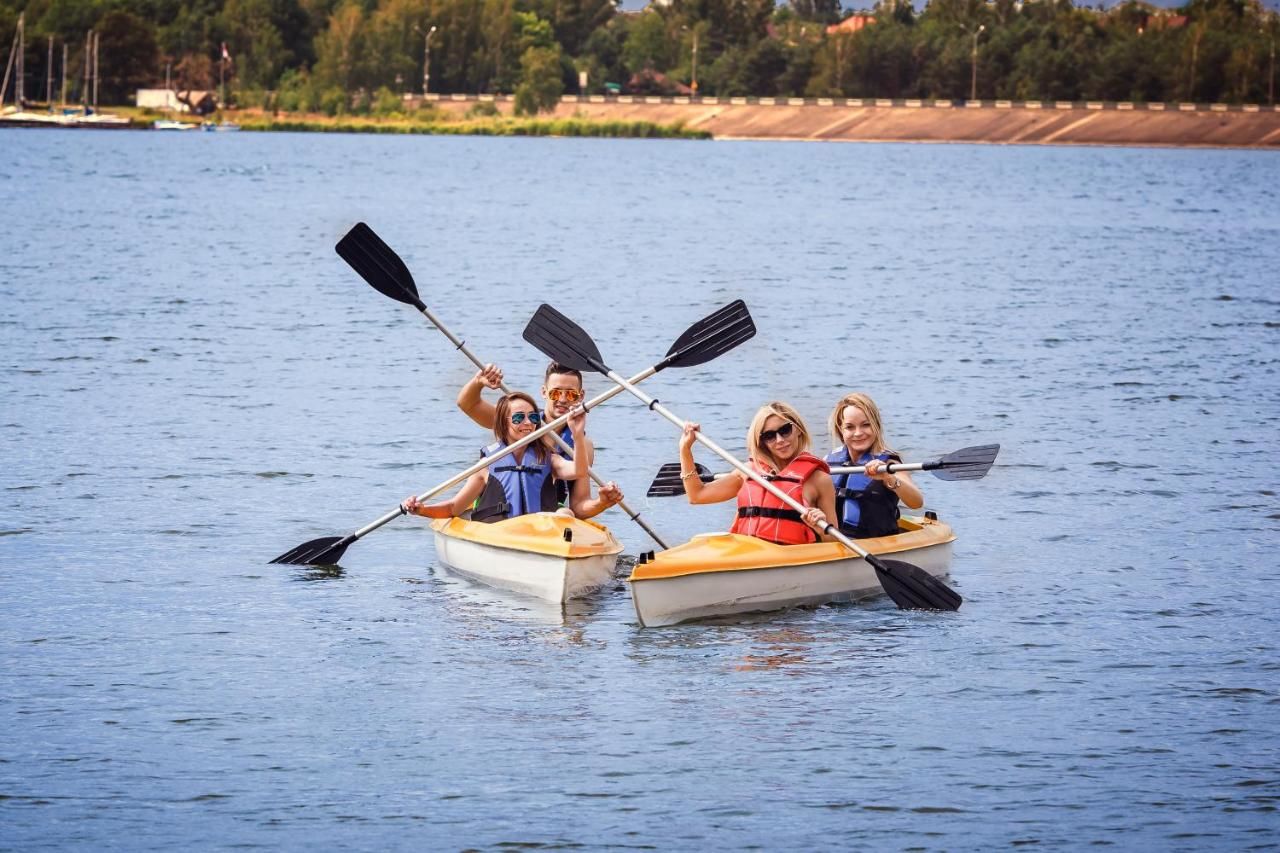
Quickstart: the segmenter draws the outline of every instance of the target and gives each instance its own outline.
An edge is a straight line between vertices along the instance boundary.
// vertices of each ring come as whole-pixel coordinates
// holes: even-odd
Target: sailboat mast
[[[54,41],[51,35],[48,40],[47,66],[46,73],[46,107],[52,110],[53,56]]]
[[[93,31],[89,30],[86,36],[85,48],[83,57],[84,71],[84,79],[83,88],[81,94],[81,99],[85,112],[88,112],[90,101],[90,84]]]
[[[96,111],[98,104],[98,88],[100,76],[99,57],[100,59],[100,33],[94,32],[93,62],[93,105]]]
[[[9,81],[14,64],[15,56],[17,50],[18,38],[16,31],[15,36],[13,40],[6,65],[3,81],[0,85],[0,106],[3,106],[5,93],[8,89]],[[19,28],[21,25],[22,15],[19,16]]]
[[[61,106],[65,109],[67,101],[67,76],[68,54],[68,45],[64,40],[62,59],[62,75],[61,98]]]
[[[17,60],[17,73],[15,102],[19,110],[25,109],[25,70],[24,66],[25,40],[24,14],[19,16],[18,27],[18,34],[19,42]]]

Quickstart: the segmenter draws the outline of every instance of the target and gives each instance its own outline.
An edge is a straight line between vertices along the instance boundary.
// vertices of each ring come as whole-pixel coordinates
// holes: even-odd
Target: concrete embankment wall
[[[856,141],[947,142],[1169,146],[1256,147],[1280,149],[1280,112],[1275,107],[1178,104],[1144,105],[1107,103],[987,102],[954,105],[950,102],[805,99],[724,99],[621,97],[580,99],[566,96],[554,113],[558,117],[582,116],[600,120],[647,121],[709,131],[715,138]],[[465,111],[477,96],[437,96],[432,99],[449,111]],[[495,100],[502,112],[510,112],[510,98],[500,96]]]

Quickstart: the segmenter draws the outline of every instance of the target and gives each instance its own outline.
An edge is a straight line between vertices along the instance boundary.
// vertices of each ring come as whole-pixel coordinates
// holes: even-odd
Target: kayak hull
[[[629,580],[637,618],[644,628],[671,625],[694,620],[865,599],[884,593],[873,567],[862,558],[851,554],[837,543],[783,546],[736,534],[718,533],[695,536],[690,542],[660,553],[650,562],[636,566]],[[905,560],[940,578],[949,572],[954,534],[948,525],[930,519],[903,518],[901,532],[893,536],[861,540],[857,543],[876,556]]]
[[[552,513],[536,513],[490,524],[454,518],[432,522],[437,556],[449,568],[459,574],[487,585],[554,602],[562,602],[587,595],[608,583],[612,578],[622,546],[605,527],[592,522]]]

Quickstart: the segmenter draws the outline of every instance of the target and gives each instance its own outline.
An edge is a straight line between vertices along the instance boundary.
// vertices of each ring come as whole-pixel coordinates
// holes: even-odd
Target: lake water
[[[1280,157],[1275,152],[1078,148],[65,132],[0,130],[0,490],[0,849],[967,849],[1002,847],[1234,850],[1280,847],[1280,659],[1275,608],[1280,537]],[[374,293],[334,254],[333,243],[357,220],[367,220],[408,262],[428,306],[482,358],[502,362],[511,385],[536,390],[544,360],[519,337],[543,300],[580,322],[625,375],[655,363],[687,325],[732,299],[746,299],[760,332],[752,341],[704,367],[658,374],[645,389],[737,450],[753,410],[768,398],[792,401],[817,433],[844,390],[870,390],[903,457],[922,461],[971,444],[1001,442],[1000,465],[982,482],[916,481],[959,536],[951,583],[967,600],[957,614],[901,613],[885,599],[720,624],[638,629],[625,583],[563,610],[480,588],[438,567],[425,522],[402,518],[353,545],[338,572],[266,563],[307,538],[348,533],[466,466],[487,438],[451,405],[471,366],[413,310]],[[656,467],[675,458],[676,430],[624,394],[590,416],[599,470],[671,541],[728,526],[731,508],[643,498]],[[604,516],[632,555],[655,546],[616,510]]]

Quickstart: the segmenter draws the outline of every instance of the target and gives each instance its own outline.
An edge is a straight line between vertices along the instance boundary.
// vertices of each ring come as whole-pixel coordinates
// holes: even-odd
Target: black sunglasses
[[[768,445],[778,438],[788,438],[794,433],[794,424],[788,422],[776,429],[763,431],[760,435],[760,440],[763,445]]]
[[[522,424],[527,418],[531,424],[538,425],[542,423],[542,414],[536,411],[531,413],[517,412],[510,416],[511,423],[517,425]]]

